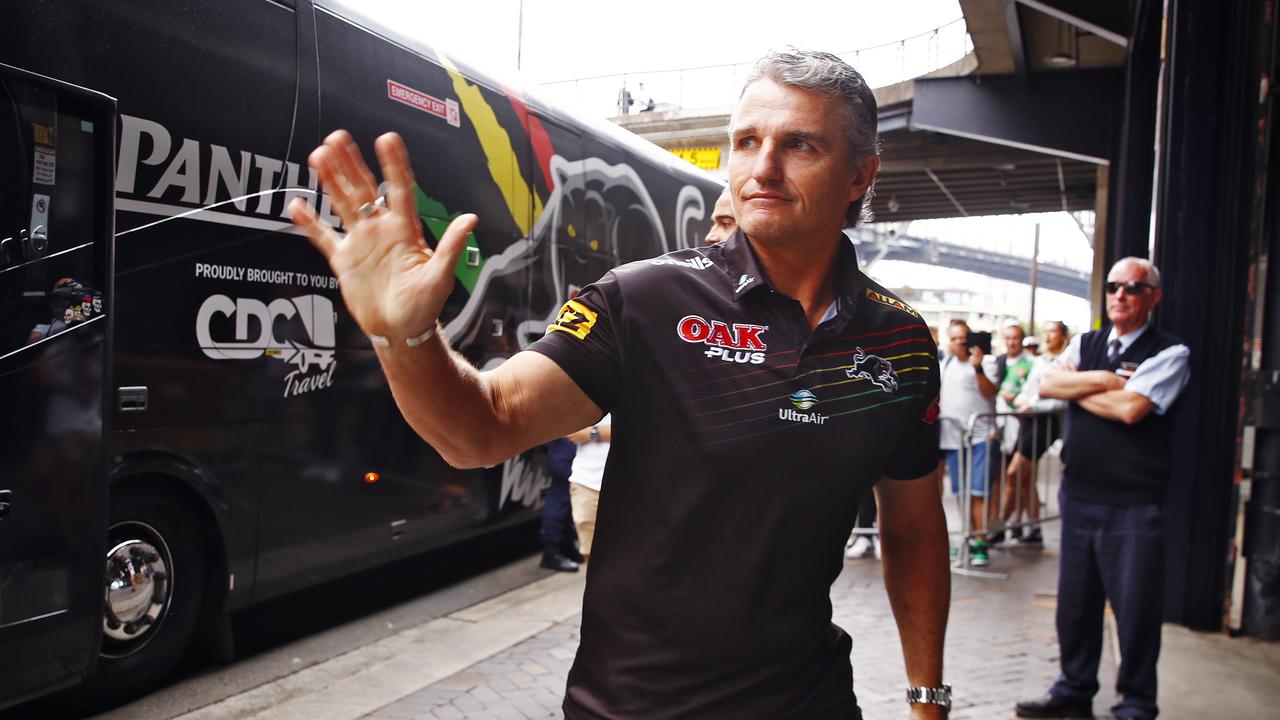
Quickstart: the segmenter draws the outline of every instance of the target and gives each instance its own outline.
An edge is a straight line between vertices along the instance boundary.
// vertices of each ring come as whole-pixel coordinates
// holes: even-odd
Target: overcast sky
[[[962,17],[958,0],[729,0],[651,0],[625,3],[606,0],[523,0],[523,42],[521,56],[522,86],[588,77],[751,62],[770,49],[791,45],[843,54],[901,40],[942,27]],[[443,3],[424,0],[338,0],[388,26],[447,51],[480,70],[510,79],[516,71],[520,0],[475,0]],[[958,219],[913,223],[904,231],[1029,256],[1036,221],[1042,224],[1041,260],[1087,269],[1092,253],[1087,239],[1064,212],[1043,215]],[[883,281],[969,284],[979,277],[927,266],[885,263]],[[873,86],[897,81],[902,68],[892,49],[863,53],[856,64]],[[1080,325],[1087,313],[1087,302],[1054,297],[1064,304],[1045,308],[1052,315]],[[610,116],[617,81],[601,101],[579,102],[579,109]],[[674,91],[662,86],[658,77],[650,76],[650,93],[660,102],[671,102]],[[958,58],[964,49],[947,42],[933,52],[945,63]],[[929,44],[915,40],[915,53]]]
[[[542,83],[598,75],[749,62],[768,49],[790,45],[839,53],[897,41],[938,27],[962,17],[957,0],[850,0],[817,2],[812,0],[649,0],[642,2],[615,2],[608,0],[523,0],[522,70],[533,82]],[[515,70],[521,0],[476,0],[449,3],[418,0],[340,0],[392,27],[453,51],[468,62],[487,71]]]

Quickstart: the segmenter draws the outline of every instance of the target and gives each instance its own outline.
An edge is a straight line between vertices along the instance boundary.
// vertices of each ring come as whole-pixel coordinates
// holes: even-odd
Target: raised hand
[[[419,337],[435,326],[454,283],[454,270],[468,233],[477,225],[476,215],[460,215],[449,226],[434,252],[426,245],[416,207],[413,176],[404,142],[396,133],[386,133],[376,140],[375,149],[385,181],[386,206],[378,205],[379,186],[348,131],[338,130],[329,135],[308,158],[346,232],[343,238],[302,199],[296,199],[290,207],[293,220],[328,261],[337,279],[345,302],[355,321],[366,334],[387,339],[391,347],[404,347],[407,339]]]

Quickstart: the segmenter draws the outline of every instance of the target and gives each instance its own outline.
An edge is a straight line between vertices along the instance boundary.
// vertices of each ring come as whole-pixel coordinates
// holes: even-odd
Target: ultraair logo
[[[725,362],[754,364],[758,365],[764,362],[767,346],[760,336],[769,327],[750,324],[728,324],[718,320],[707,320],[697,315],[687,315],[677,323],[677,335],[684,341],[690,343],[705,344],[710,348],[702,353],[709,358],[717,358]]]
[[[795,408],[778,408],[778,416],[780,420],[796,423],[822,425],[828,420],[829,416],[819,414],[815,412],[801,412],[809,410],[818,404],[818,398],[813,392],[807,389],[801,389],[790,395],[788,399]]]
[[[808,389],[802,389],[792,394],[789,399],[796,408],[800,410],[808,410],[818,403],[816,395]]]
[[[868,355],[863,348],[857,346],[853,361],[853,365],[845,371],[848,378],[861,378],[869,381],[886,393],[895,394],[899,386],[897,375],[889,361],[876,355]]]
[[[331,386],[336,366],[334,355],[336,316],[331,300],[321,295],[309,294],[290,299],[276,298],[269,303],[253,298],[233,299],[221,293],[209,297],[201,304],[196,321],[196,334],[199,345],[206,356],[218,360],[248,360],[266,355],[296,366],[285,377],[284,397],[291,397]],[[277,320],[289,320],[297,317],[313,345],[298,344],[291,340],[278,340],[274,334]],[[224,332],[231,331],[233,340],[214,340],[215,329]]]

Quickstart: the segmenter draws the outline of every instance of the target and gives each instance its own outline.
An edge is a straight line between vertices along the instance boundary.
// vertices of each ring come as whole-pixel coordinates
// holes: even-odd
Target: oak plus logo
[[[679,338],[688,343],[708,345],[708,349],[702,353],[709,358],[715,358],[725,362],[756,365],[763,364],[767,347],[761,336],[768,326],[736,323],[730,324],[717,320],[709,320],[697,315],[687,315],[678,322],[676,330]]]
[[[290,298],[278,298],[267,302],[254,298],[232,298],[221,293],[207,297],[200,307],[196,319],[197,342],[205,355],[215,360],[249,360],[265,355],[295,366],[285,377],[284,397],[291,397],[331,386],[336,366],[334,355],[336,316],[331,299],[320,295],[311,294]],[[275,335],[277,321],[299,321],[311,343],[305,344],[288,339],[280,340]]]
[[[810,410],[820,402],[816,395],[808,389],[803,389],[797,391],[787,398],[795,408],[786,407],[778,409],[778,416],[780,420],[796,423],[823,425],[830,417]]]

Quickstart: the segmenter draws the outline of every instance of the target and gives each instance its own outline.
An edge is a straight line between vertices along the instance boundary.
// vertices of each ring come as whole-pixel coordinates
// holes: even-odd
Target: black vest
[[[1102,418],[1083,409],[1074,401],[1068,408],[1066,432],[1062,456],[1065,464],[1063,490],[1071,497],[1082,501],[1129,505],[1162,503],[1170,466],[1173,420],[1171,411],[1162,416],[1153,411],[1133,426]],[[1116,370],[1123,362],[1135,365],[1182,341],[1149,327],[1112,365],[1107,359],[1107,331],[1094,331],[1084,334],[1081,339],[1079,370]]]

